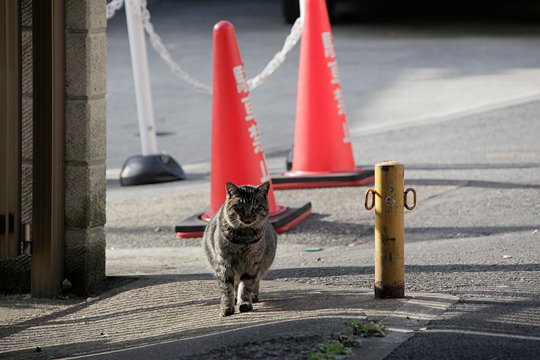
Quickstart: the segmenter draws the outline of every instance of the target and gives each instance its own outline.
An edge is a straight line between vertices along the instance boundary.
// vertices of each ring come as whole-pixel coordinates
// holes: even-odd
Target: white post
[[[131,58],[134,81],[140,136],[143,156],[159,154],[157,147],[156,135],[148,69],[147,53],[143,25],[142,21],[140,0],[125,0],[125,6]]]
[[[304,19],[305,7],[305,0],[299,0],[300,16],[303,20]]]

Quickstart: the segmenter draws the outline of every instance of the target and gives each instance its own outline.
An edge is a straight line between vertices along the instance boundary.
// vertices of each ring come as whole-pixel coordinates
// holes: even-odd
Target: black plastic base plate
[[[374,170],[370,169],[366,170],[357,167],[357,171],[345,173],[333,173],[316,175],[292,176],[279,175],[275,174],[271,175],[272,182],[274,189],[278,190],[287,189],[312,188],[329,187],[360,186],[369,184],[373,182]]]
[[[186,176],[180,165],[171,157],[164,154],[158,155],[137,155],[128,158],[124,164],[120,176],[120,185],[125,186],[159,183],[182,180],[186,180]]]
[[[278,233],[282,233],[288,231],[297,225],[311,214],[311,202],[301,203],[288,204],[285,211],[269,218],[270,222]],[[177,238],[189,238],[202,237],[208,221],[200,220],[205,211],[195,214],[183,221],[180,225],[176,225],[174,229]]]

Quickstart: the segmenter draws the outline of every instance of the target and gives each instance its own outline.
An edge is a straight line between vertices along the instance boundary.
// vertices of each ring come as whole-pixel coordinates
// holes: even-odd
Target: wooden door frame
[[[0,28],[2,29],[0,37],[0,47],[2,51],[0,55],[0,259],[13,258],[20,253],[21,213],[21,148],[20,143],[21,123],[21,33],[19,1],[3,1],[0,6]]]
[[[34,136],[33,155],[32,255],[31,294],[35,297],[54,297],[60,294],[64,268],[64,195],[65,99],[65,18],[64,0],[41,0],[32,2],[33,76],[33,132]]]

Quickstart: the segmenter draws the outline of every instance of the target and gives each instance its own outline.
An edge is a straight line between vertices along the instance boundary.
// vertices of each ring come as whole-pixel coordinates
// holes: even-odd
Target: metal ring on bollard
[[[375,199],[376,191],[373,189],[368,189],[365,194],[365,206],[366,210],[370,210],[374,208],[375,204]],[[370,206],[368,206],[368,202],[369,194],[371,194],[371,202]]]
[[[416,193],[415,189],[411,188],[407,188],[404,192],[404,207],[409,210],[413,210],[416,206]],[[413,202],[412,206],[409,206],[407,202],[407,196],[409,192],[412,192],[413,194]]]

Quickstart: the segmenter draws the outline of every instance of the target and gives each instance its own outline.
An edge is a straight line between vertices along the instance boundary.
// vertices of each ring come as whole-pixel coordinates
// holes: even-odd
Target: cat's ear
[[[227,182],[226,185],[226,190],[229,195],[233,195],[237,193],[238,188],[235,184],[231,182]]]
[[[259,191],[264,193],[264,195],[267,195],[269,191],[270,187],[270,182],[268,181],[264,182],[266,183],[261,184],[258,188]]]

